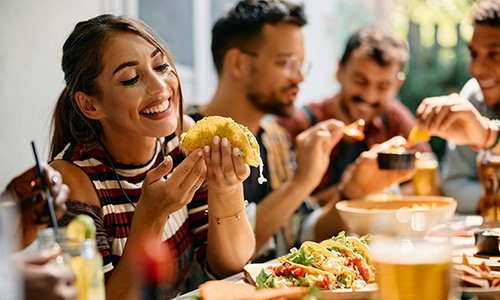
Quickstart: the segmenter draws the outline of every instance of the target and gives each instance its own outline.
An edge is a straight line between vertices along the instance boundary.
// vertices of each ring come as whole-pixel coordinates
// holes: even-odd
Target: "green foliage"
[[[472,5],[476,1],[468,0],[447,1],[441,0],[428,1],[416,0],[393,0],[393,17],[399,26],[395,28],[395,32],[407,39],[410,51],[410,59],[406,71],[406,80],[401,89],[399,95],[402,102],[409,107],[411,111],[415,113],[416,109],[422,100],[428,97],[445,95],[455,92],[459,92],[461,88],[470,77],[468,70],[469,54],[467,43],[464,39],[464,34],[469,28],[468,19]],[[444,151],[445,141],[437,138],[432,138],[430,144],[440,160]],[[442,46],[445,40],[448,44],[450,40],[455,41],[453,45]],[[431,43],[427,42],[431,35]]]

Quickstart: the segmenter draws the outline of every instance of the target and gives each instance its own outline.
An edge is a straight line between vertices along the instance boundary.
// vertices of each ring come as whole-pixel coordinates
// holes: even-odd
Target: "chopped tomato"
[[[268,267],[277,275],[287,276],[290,275],[304,277],[306,273],[305,269],[298,266],[295,266],[288,263],[285,263],[279,266],[274,266]]]
[[[330,284],[330,278],[327,276],[320,276],[323,277],[316,282],[316,286],[321,289],[328,289]]]
[[[351,258],[348,263],[354,265],[365,282],[368,282],[370,278],[369,269],[365,266],[363,264],[361,258],[357,257],[353,258]]]

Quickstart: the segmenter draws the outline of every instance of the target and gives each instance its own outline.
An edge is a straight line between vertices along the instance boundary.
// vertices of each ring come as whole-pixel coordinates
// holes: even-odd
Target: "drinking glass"
[[[446,300],[453,299],[451,270],[452,270],[451,254],[452,249],[446,225],[444,229],[434,230],[426,236],[401,236],[375,235],[370,245],[373,254],[377,275],[378,290],[376,299],[409,300],[425,299],[430,300]]]
[[[483,223],[500,223],[500,155],[492,153],[491,151],[483,150],[479,152],[477,159],[477,165],[479,180],[482,187],[482,197],[480,201],[482,205],[481,211],[481,215],[483,218]]]
[[[38,231],[39,248],[46,249],[52,247],[61,247],[61,255],[54,259],[53,264],[63,264],[71,266],[76,277],[75,284],[78,294],[78,300],[90,299],[95,300],[105,300],[105,291],[103,265],[103,260],[101,255],[97,250],[95,239],[74,240],[70,239],[66,236],[66,228],[59,228],[59,236],[60,240],[57,244],[55,237],[53,228],[48,228]]]
[[[439,164],[437,158],[433,152],[416,152],[415,173],[412,179],[412,184],[416,195],[422,195],[424,196],[436,194],[435,180],[436,174]]]

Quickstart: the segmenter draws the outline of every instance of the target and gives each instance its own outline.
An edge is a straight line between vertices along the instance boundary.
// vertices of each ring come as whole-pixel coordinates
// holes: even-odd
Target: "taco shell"
[[[328,247],[332,248],[336,248],[340,250],[345,253],[348,257],[353,258],[361,256],[362,260],[362,263],[369,273],[368,274],[368,278],[365,279],[367,283],[375,282],[375,268],[371,259],[371,253],[369,257],[362,253],[356,254],[354,250],[341,243],[337,241],[330,240],[326,240],[319,243],[328,251]]]
[[[334,280],[333,276],[334,275],[329,272],[322,270],[312,266],[306,266],[301,264],[295,263],[283,257],[278,257],[277,259],[281,264],[287,263],[293,266],[301,268],[305,270],[307,274],[313,275],[315,276],[322,275],[331,278],[331,280]]]
[[[221,138],[227,138],[232,147],[236,147],[244,153],[244,162],[251,166],[258,167],[260,164],[260,149],[255,137],[246,127],[240,124],[236,123],[233,119],[219,116],[209,116],[202,119],[189,129],[182,139],[181,144],[185,149],[194,150],[211,144],[214,136],[218,136]]]

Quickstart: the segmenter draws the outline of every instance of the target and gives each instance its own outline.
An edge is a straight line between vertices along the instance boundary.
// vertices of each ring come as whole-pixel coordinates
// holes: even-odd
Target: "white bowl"
[[[455,212],[457,204],[453,198],[437,196],[404,196],[399,200],[349,200],[339,201],[336,206],[340,216],[348,228],[349,233],[361,235],[367,234],[400,235],[422,235],[428,232],[432,228],[438,225],[443,224],[450,220],[453,216]]]

